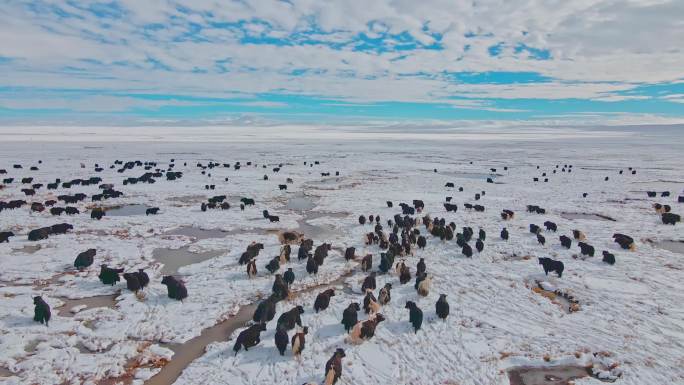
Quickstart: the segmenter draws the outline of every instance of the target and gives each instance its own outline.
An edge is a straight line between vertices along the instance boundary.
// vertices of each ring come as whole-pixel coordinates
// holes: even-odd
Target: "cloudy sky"
[[[252,119],[299,121],[437,120],[520,120],[579,119],[621,116],[654,119],[684,119],[684,0],[239,0],[114,0],[103,2],[80,0],[4,0],[0,2],[0,121],[154,121]]]

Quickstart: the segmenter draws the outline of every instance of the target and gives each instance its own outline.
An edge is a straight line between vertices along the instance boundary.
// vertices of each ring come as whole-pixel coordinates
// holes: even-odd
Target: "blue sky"
[[[581,0],[565,2],[527,0],[464,2],[422,0],[419,9],[410,0],[342,1],[283,0],[221,1],[142,1],[136,0],[90,1],[60,0],[7,1],[0,4],[0,123],[70,123],[164,121],[208,122],[253,117],[267,121],[342,122],[421,120],[598,120],[621,118],[630,121],[684,121],[684,23],[684,1],[657,1]]]

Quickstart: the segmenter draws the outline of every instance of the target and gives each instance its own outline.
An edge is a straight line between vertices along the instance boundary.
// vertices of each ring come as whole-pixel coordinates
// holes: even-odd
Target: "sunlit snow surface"
[[[0,212],[0,231],[13,231],[17,236],[0,246],[0,382],[10,384],[145,383],[171,356],[174,348],[270,293],[272,280],[264,265],[280,251],[277,230],[292,229],[333,244],[333,250],[316,277],[307,274],[294,246],[291,266],[297,275],[295,290],[333,281],[350,268],[355,271],[319,315],[312,310],[318,289],[277,305],[279,313],[301,303],[306,310],[302,320],[310,329],[302,359],[278,355],[273,340],[275,321],[270,322],[259,346],[233,356],[234,334],[208,346],[206,353],[188,365],[176,384],[295,384],[323,382],[324,365],[338,346],[347,350],[340,384],[508,384],[507,368],[543,365],[594,364],[599,376],[619,376],[618,384],[676,384],[684,378],[684,257],[676,247],[658,247],[658,242],[684,239],[683,224],[665,226],[652,208],[652,203],[670,204],[674,213],[684,214],[684,204],[675,203],[684,188],[683,133],[672,130],[528,129],[519,135],[504,129],[484,132],[344,131],[279,130],[272,128],[239,131],[193,128],[136,130],[108,128],[62,129],[56,136],[53,129],[2,128],[0,167],[16,180],[0,191],[0,200],[46,201],[60,194],[99,193],[97,185],[47,191],[43,186],[34,198],[23,196],[21,177],[34,177],[34,184],[98,176],[126,194],[122,198],[77,204],[81,215],[54,217],[47,212],[33,214],[28,207]],[[375,268],[380,258],[378,246],[364,246],[361,237],[373,227],[358,225],[358,214],[380,214],[383,224],[414,198],[424,200],[427,214],[488,232],[484,251],[467,260],[453,241],[443,242],[428,236],[428,246],[405,259],[413,274],[419,257],[424,257],[434,283],[427,298],[417,296],[412,282],[402,286],[394,274],[379,276],[378,287],[392,282],[392,301],[380,311],[388,319],[379,325],[374,338],[360,345],[349,345],[341,323],[342,311],[352,300],[361,303],[360,282],[365,276],[354,262],[344,262],[343,249],[355,245],[358,255],[372,254]],[[116,160],[157,161],[164,170],[172,157],[181,180],[122,186],[123,178],[143,175],[141,166],[121,174],[108,167]],[[171,255],[172,270],[185,281],[190,295],[183,303],[169,299],[161,280],[163,267],[155,249],[183,249],[197,254],[198,263],[186,264]],[[101,263],[131,271],[144,267],[153,281],[140,298],[126,290],[124,279],[113,287],[100,284],[97,277]],[[90,220],[89,206],[160,206],[159,216],[122,215]],[[580,248],[562,249],[557,237],[580,228],[597,251],[595,258],[576,258]],[[258,277],[250,280],[237,259],[252,240],[266,245],[257,259]],[[37,242],[26,241],[29,230],[62,222],[72,223],[74,231]],[[570,294],[579,301],[579,311],[571,312],[532,290],[537,286]],[[34,322],[32,296],[41,295],[53,309],[49,328]],[[408,322],[407,299],[418,303],[425,315],[423,329],[414,335]],[[543,232],[547,246],[540,246],[527,229],[531,222],[541,226],[546,219],[558,223],[558,233]],[[75,256],[88,248],[98,249],[94,265],[82,273],[72,269]],[[564,277],[545,276],[536,256],[564,261]],[[231,209],[200,212],[200,202],[214,195],[227,195]],[[446,323],[436,319],[434,305],[441,292],[447,294],[452,312]],[[112,297],[100,297],[93,306],[79,302],[68,310],[58,308],[70,299],[115,295],[115,307],[105,307]],[[610,237],[618,231],[636,239],[636,251],[621,250]],[[241,170],[219,167],[202,174],[195,164],[242,162]],[[442,205],[447,195],[459,206],[457,213],[446,213]],[[617,255],[614,267],[600,261],[603,249]],[[239,197],[255,198],[256,205],[240,212]],[[515,220],[504,222],[498,215],[503,208],[516,211]],[[546,208],[547,215],[525,213],[528,203]],[[464,210],[464,202],[484,204],[485,213]],[[615,223],[592,216],[560,216],[564,213],[598,214],[615,219]],[[648,198],[646,191],[671,191],[671,197]],[[552,173],[556,165],[573,164],[572,173]],[[264,208],[281,220],[272,224],[261,215]],[[498,235],[504,225],[512,237],[505,243]],[[495,184],[485,183],[491,168],[496,168]],[[544,171],[550,182],[531,182]],[[576,384],[598,383],[598,378],[586,377]],[[177,229],[189,227],[211,230],[206,233]],[[100,173],[93,172],[95,162],[106,169]],[[485,190],[487,194],[475,202],[474,194]],[[277,188],[292,178],[285,192]],[[216,184],[216,190],[205,190],[205,184]],[[271,171],[282,162],[280,173]]]

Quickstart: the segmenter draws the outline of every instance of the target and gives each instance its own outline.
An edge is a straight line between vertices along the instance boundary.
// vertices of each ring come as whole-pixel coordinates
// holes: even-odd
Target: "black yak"
[[[358,313],[360,310],[360,306],[357,302],[353,302],[343,311],[343,315],[341,323],[343,324],[347,333],[351,330],[354,325],[358,322]]]
[[[603,256],[602,261],[606,263],[611,265],[615,264],[615,258],[614,254],[604,250],[603,252]]]
[[[330,298],[335,295],[334,289],[328,289],[318,294],[315,300],[314,305],[314,309],[317,314],[320,311],[328,308],[330,302]]]
[[[51,313],[49,305],[39,296],[33,297],[34,309],[34,321],[39,322],[48,326],[49,321],[51,317]]]
[[[75,260],[74,265],[78,270],[82,270],[87,267],[91,266],[93,264],[96,253],[96,249],[89,249],[85,251],[78,254]]]
[[[436,310],[436,314],[437,314],[439,318],[445,321],[448,315],[450,310],[449,305],[446,299],[446,294],[440,294],[440,296],[438,300],[435,305]]]
[[[561,279],[564,268],[563,262],[554,260],[549,258],[538,258],[538,263],[542,266],[544,271],[547,276],[549,272],[556,272]]]
[[[260,333],[266,330],[266,325],[261,323],[250,326],[241,332],[238,336],[236,340],[235,344],[233,348],[236,356],[239,351],[243,346],[246,352],[249,348],[255,346],[260,343]]]
[[[423,318],[423,312],[415,303],[411,301],[406,301],[405,308],[410,310],[409,316],[409,320],[412,325],[415,333],[420,329],[422,324]]]
[[[187,290],[183,282],[179,280],[172,276],[164,276],[161,283],[167,286],[167,294],[169,298],[175,299],[181,301],[186,298],[187,298],[188,294]]]

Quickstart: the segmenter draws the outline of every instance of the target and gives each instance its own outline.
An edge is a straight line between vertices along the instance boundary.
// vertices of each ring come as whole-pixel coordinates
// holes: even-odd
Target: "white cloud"
[[[288,92],[331,97],[360,103],[378,101],[443,102],[447,97],[560,99],[571,98],[617,101],[639,98],[614,94],[642,83],[672,82],[684,78],[684,22],[684,2],[679,0],[598,0],[542,1],[537,0],[458,2],[446,0],[422,0],[418,8],[414,0],[366,0],[216,1],[117,0],[124,12],[123,18],[102,19],[67,2],[55,0],[49,3],[79,17],[62,18],[38,1],[32,2],[34,9],[17,0],[0,4],[0,56],[15,59],[3,65],[0,85],[18,87],[96,89],[200,95],[210,95],[228,90],[245,93]],[[282,38],[317,27],[307,38],[333,44],[345,44],[362,32],[370,37],[407,33],[424,45],[436,43],[435,34],[441,34],[442,50],[417,50],[381,53],[353,51],[349,46],[340,50],[313,44],[287,46],[240,44],[242,33],[219,24],[245,21],[249,35]],[[534,71],[556,80],[548,83],[487,85],[458,84],[439,74],[466,71]],[[551,50],[552,60],[532,60],[525,51],[516,55],[514,48],[519,45]],[[490,57],[488,47],[504,42],[502,56]],[[288,76],[293,69],[315,69],[301,76]],[[106,107],[102,99],[93,98],[93,109]],[[82,68],[81,72],[63,72],[64,67]],[[424,72],[428,77],[400,76]],[[113,106],[123,106],[127,101],[118,100]],[[398,41],[387,41],[387,46],[396,46]],[[84,62],[84,58],[104,65]]]

